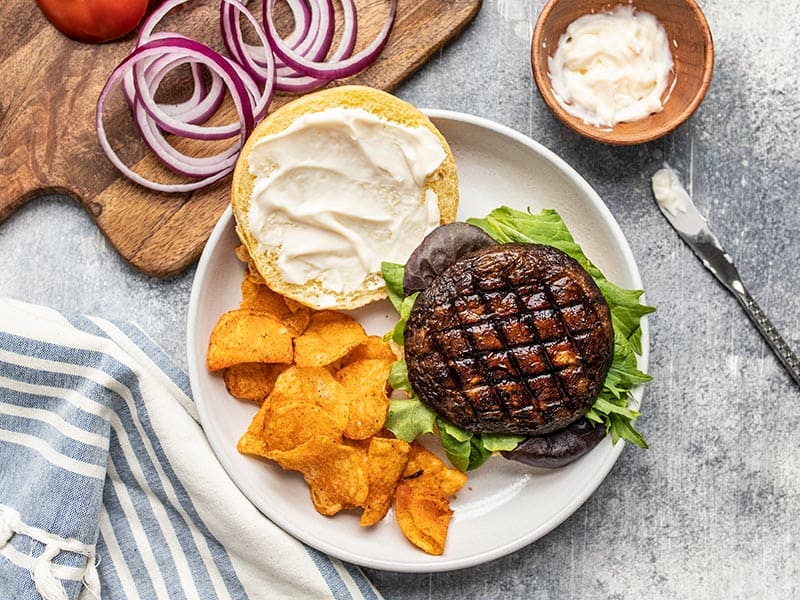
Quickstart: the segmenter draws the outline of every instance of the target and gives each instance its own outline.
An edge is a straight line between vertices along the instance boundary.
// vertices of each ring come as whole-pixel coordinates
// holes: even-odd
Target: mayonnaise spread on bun
[[[409,127],[379,117],[363,109],[334,107],[300,116],[285,130],[257,139],[248,156],[249,172],[255,179],[249,206],[248,229],[263,250],[277,252],[277,268],[286,282],[299,284],[316,279],[329,293],[332,306],[337,295],[355,290],[364,285],[370,274],[379,272],[382,260],[404,264],[421,239],[441,222],[436,192],[425,188],[426,177],[438,169],[447,155],[438,138],[426,127]]]

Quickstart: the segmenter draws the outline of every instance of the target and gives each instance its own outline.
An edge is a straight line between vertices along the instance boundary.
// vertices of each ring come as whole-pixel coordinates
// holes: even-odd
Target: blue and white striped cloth
[[[334,560],[300,543],[263,517],[232,483],[216,459],[198,423],[186,375],[135,326],[56,311],[0,297],[0,600],[119,598],[142,599],[227,599],[296,598],[377,599],[381,597],[357,567]]]

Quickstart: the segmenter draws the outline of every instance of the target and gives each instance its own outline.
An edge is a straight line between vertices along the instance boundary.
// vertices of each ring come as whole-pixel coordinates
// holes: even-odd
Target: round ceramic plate
[[[442,556],[429,556],[405,540],[391,511],[379,524],[368,529],[358,526],[359,511],[350,511],[328,518],[313,509],[307,486],[299,474],[282,470],[278,465],[239,454],[235,447],[256,411],[256,406],[228,396],[221,376],[209,373],[204,365],[209,335],[220,314],[238,306],[244,268],[233,253],[238,243],[229,209],[215,228],[200,260],[192,290],[188,320],[188,359],[191,384],[205,433],[223,466],[240,489],[268,518],[298,539],[333,556],[363,566],[394,571],[429,572],[469,567],[507,554],[540,538],[571,515],[603,481],[624,447],[622,443],[612,445],[608,437],[590,453],[563,469],[537,470],[495,456],[481,468],[469,474],[469,480],[451,504],[454,512]],[[554,208],[560,213],[589,258],[616,284],[639,289],[642,285],[632,253],[617,223],[594,190],[559,157],[530,139],[506,127],[476,117],[444,111],[426,111],[449,142],[459,168],[460,192],[459,220],[484,215],[503,204],[520,209]],[[355,312],[369,333],[384,334],[397,319],[387,300]],[[646,369],[648,349],[646,322],[640,368]]]

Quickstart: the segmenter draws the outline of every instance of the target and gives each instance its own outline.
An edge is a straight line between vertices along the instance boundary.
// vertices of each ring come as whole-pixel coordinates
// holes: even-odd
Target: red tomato
[[[36,0],[44,14],[53,25],[66,36],[82,42],[101,43],[121,37],[132,31],[142,19],[148,6],[148,0]]]

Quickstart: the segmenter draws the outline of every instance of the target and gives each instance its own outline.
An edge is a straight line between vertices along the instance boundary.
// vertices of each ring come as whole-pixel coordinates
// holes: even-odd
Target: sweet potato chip
[[[336,377],[348,392],[350,399],[348,421],[345,430],[345,436],[352,439],[365,439],[371,437],[383,428],[386,420],[389,404],[387,393],[387,380],[393,360],[367,359],[354,362],[342,368],[337,372]]]
[[[406,465],[409,449],[409,444],[403,440],[374,437],[370,442],[367,457],[368,494],[360,520],[360,526],[371,526],[383,519],[391,505],[397,485]]]
[[[323,515],[332,516],[341,510],[361,506],[366,499],[368,491],[365,458],[358,450],[323,436],[315,436],[293,449],[285,451],[277,450],[268,453],[268,457],[276,461],[286,470],[301,471],[310,489],[312,500],[317,511]]]
[[[312,314],[309,324],[303,334],[294,340],[294,359],[297,366],[310,367],[319,367],[327,365],[341,358],[367,338],[362,326],[352,318],[345,314],[331,311],[320,311]]]
[[[327,369],[321,368],[292,366],[279,375],[267,402],[276,410],[283,403],[300,401],[316,405],[332,418],[342,432],[347,424],[350,399],[346,390]]]
[[[289,365],[274,363],[243,363],[229,366],[224,373],[224,381],[228,392],[235,398],[251,401],[260,405],[270,393],[279,374],[286,369]]]
[[[382,359],[394,362],[397,358],[391,348],[390,344],[386,342],[379,336],[368,336],[364,341],[350,351],[347,355],[342,358],[341,365],[343,367],[355,362],[362,360],[373,359]]]
[[[453,512],[449,505],[447,497],[441,490],[427,488],[416,479],[401,480],[395,491],[395,509],[396,519],[401,530],[408,540],[427,553],[433,555],[439,555],[443,553],[450,520]]]
[[[239,363],[259,362],[272,363],[290,363],[293,355],[291,334],[285,326],[273,317],[244,309],[240,309],[223,313],[211,333],[207,358],[208,368],[213,371],[223,369]]]

